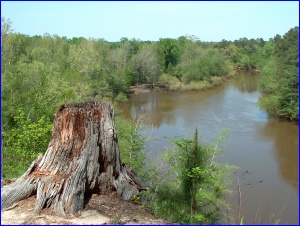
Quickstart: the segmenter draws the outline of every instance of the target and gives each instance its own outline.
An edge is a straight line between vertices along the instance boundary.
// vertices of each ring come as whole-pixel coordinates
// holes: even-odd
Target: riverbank
[[[193,81],[187,84],[178,80],[178,82],[174,83],[170,83],[166,85],[164,89],[168,91],[197,91],[206,90],[212,88],[213,88],[222,84],[226,81],[233,77],[234,77],[233,73],[232,75],[229,75],[222,77],[213,76],[207,79],[208,80],[198,81]]]
[[[129,91],[133,94],[137,94],[149,92],[153,89],[159,90],[162,91],[198,91],[213,88],[222,84],[226,81],[230,79],[236,75],[232,73],[223,77],[213,76],[205,80],[201,81],[193,81],[189,83],[186,84],[178,79],[179,78],[165,74],[161,76],[160,81],[156,84],[155,85],[149,84],[143,84],[129,87]]]
[[[256,73],[260,73],[261,71],[262,70],[250,68],[249,67],[245,67],[233,66],[233,70],[240,71],[252,72]]]
[[[255,74],[260,73],[260,70],[256,69],[252,69],[240,67],[232,66],[228,75],[222,77],[216,76],[212,76],[202,81],[192,81],[188,83],[185,83],[179,80],[177,77],[166,74],[163,74],[160,78],[157,84],[142,84],[134,86],[130,86],[128,91],[132,94],[137,94],[150,92],[153,88],[160,91],[199,91],[208,89],[216,87],[223,84],[223,83],[236,76],[240,72],[254,73]]]

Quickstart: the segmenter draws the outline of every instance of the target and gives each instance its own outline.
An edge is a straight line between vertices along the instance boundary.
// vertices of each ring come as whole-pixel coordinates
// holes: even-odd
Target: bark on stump
[[[54,214],[64,216],[68,213],[75,214],[79,214],[84,207],[84,201],[85,195],[102,192],[111,192],[116,190],[121,199],[128,200],[133,195],[137,195],[141,189],[145,189],[144,183],[140,181],[129,167],[121,164],[117,142],[117,135],[115,131],[114,116],[114,112],[112,106],[108,103],[85,102],[87,103],[68,105],[64,105],[60,107],[55,116],[52,138],[44,156],[40,155],[31,165],[22,177],[13,183],[4,188],[1,193],[2,199],[2,208],[8,208],[16,202],[32,195],[36,194],[36,203],[34,211],[39,214],[43,208],[51,206]]]

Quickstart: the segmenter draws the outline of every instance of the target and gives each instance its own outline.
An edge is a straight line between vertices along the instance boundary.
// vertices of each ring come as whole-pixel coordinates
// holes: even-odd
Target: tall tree
[[[99,58],[100,58],[99,54],[96,50],[94,44],[95,42],[92,40],[84,40],[77,45],[77,44],[73,45],[70,46],[69,59],[70,64],[71,68],[75,68],[79,73],[89,78],[91,78],[95,73],[99,73],[100,67]]]
[[[182,79],[185,83],[189,83],[192,81],[201,81],[212,76],[224,76],[227,74],[228,70],[224,56],[214,49],[204,49],[200,47],[193,48],[187,48],[183,54],[180,61],[178,67],[180,76],[181,75]]]
[[[135,78],[137,84],[138,83],[156,83],[158,79],[160,72],[159,61],[153,44],[144,44],[140,51],[132,58],[131,63],[131,70]]]
[[[270,60],[272,63],[267,64],[263,69],[260,82],[262,88],[266,93],[266,95],[262,96],[258,104],[269,113],[273,115],[291,120],[298,120],[298,105],[299,107],[298,98],[298,81],[299,77],[298,70],[298,61],[299,57],[298,52],[298,41],[299,29],[298,27],[294,27],[287,32],[282,38],[280,36],[276,36],[273,40],[275,40],[274,55]]]
[[[160,38],[158,44],[158,50],[161,63],[163,66],[163,70],[166,71],[168,67],[169,63],[171,63],[174,67],[179,62],[180,56],[180,49],[177,40],[169,38]]]

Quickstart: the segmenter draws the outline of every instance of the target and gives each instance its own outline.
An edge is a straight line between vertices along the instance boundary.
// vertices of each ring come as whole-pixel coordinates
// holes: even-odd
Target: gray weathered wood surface
[[[145,189],[145,185],[136,176],[134,172],[129,166],[122,164],[120,160],[114,121],[114,112],[112,106],[108,103],[85,102],[80,104],[64,105],[60,107],[55,116],[52,138],[47,149],[45,154],[40,156],[34,161],[26,172],[18,180],[4,188],[1,193],[2,199],[2,208],[8,208],[15,203],[32,195],[36,194],[36,199],[35,212],[39,213],[43,208],[51,206],[54,214],[65,216],[67,213],[78,214],[83,209],[85,194],[91,193],[108,192],[116,190],[122,200],[126,200],[130,199],[132,195],[137,195],[141,189]]]

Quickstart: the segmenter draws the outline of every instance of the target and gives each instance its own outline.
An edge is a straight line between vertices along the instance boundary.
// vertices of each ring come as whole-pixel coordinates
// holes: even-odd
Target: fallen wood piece
[[[19,205],[16,203],[14,204],[9,207],[2,209],[5,211],[7,211],[13,209]]]

